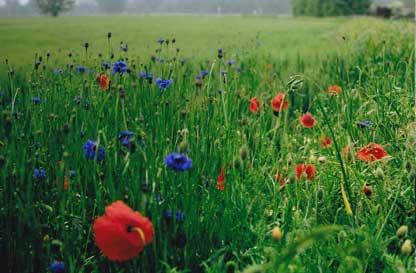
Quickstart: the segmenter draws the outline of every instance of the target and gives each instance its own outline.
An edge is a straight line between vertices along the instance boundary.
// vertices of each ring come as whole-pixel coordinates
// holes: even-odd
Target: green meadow
[[[121,17],[0,18],[0,259],[4,272],[245,272],[410,272],[414,269],[415,223],[414,104],[414,28],[412,22],[376,19],[366,17],[310,18],[231,16],[127,16]],[[106,214],[106,207],[119,200],[152,221],[153,238],[144,237],[142,228],[131,240],[145,245],[136,255],[126,261],[113,261],[97,242],[98,235],[93,226],[97,218]],[[115,249],[129,242],[132,226],[128,225],[113,233],[105,233]],[[175,171],[172,166],[183,162],[167,162],[168,155],[177,152],[193,163]],[[117,61],[125,64],[125,68],[114,66]],[[278,93],[285,98],[278,103]],[[159,79],[173,81],[161,84]],[[103,82],[103,74],[110,82]]]

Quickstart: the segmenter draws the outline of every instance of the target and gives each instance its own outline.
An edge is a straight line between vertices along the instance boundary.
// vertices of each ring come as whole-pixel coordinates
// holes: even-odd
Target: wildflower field
[[[364,18],[299,19],[267,17],[173,17],[131,17],[57,18],[0,18],[0,252],[1,272],[311,272],[414,272],[415,180],[414,44],[412,23]]]

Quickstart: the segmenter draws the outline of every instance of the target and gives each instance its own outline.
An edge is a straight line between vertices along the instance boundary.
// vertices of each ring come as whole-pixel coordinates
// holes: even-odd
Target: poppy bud
[[[51,245],[51,251],[57,254],[62,250],[62,246],[63,246],[62,242],[58,240],[52,240]]]
[[[277,241],[280,241],[282,237],[282,233],[280,228],[281,227],[277,226],[273,228],[272,233],[272,238]]]
[[[366,183],[364,186],[363,191],[367,197],[371,197],[372,193],[371,186],[370,186]]]
[[[249,154],[249,150],[248,150],[247,146],[244,146],[240,148],[239,153],[240,157],[242,160],[246,160],[248,158]]]
[[[107,36],[109,40],[112,36],[112,33],[110,32],[109,31]]]
[[[379,167],[378,167],[375,172],[375,176],[380,179],[382,179],[384,177],[384,173],[382,169]]]
[[[176,41],[176,38],[173,38],[172,41],[173,45]]]
[[[401,253],[404,255],[409,255],[412,251],[412,247],[411,242],[408,238],[407,240],[405,240],[401,247]]]
[[[408,227],[406,225],[402,225],[396,232],[396,235],[399,237],[404,237],[408,232]]]
[[[124,88],[121,87],[119,90],[119,94],[120,98],[125,98],[125,92]]]
[[[241,159],[234,159],[234,163],[233,161],[234,165],[235,170],[236,169],[240,169],[242,165],[242,163]]]
[[[181,142],[178,146],[179,152],[182,153],[186,153],[188,151],[189,147],[189,145],[187,141],[185,140]]]
[[[69,124],[67,123],[66,122],[63,126],[63,131],[64,133],[68,133],[69,131]]]
[[[318,200],[321,200],[324,196],[324,191],[321,189],[319,189],[317,194]]]
[[[87,41],[84,45],[85,49],[88,49],[89,45],[89,43]]]
[[[414,170],[412,170],[409,175],[409,180],[414,183],[416,183],[416,171]]]

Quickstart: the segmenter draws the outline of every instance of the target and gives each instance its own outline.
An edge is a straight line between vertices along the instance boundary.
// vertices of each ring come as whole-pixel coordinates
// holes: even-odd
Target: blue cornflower
[[[127,70],[127,66],[126,62],[122,61],[119,61],[115,62],[112,69],[112,73],[114,74],[118,73],[122,74],[126,72]]]
[[[172,79],[164,80],[160,78],[157,78],[155,82],[157,86],[158,85],[160,89],[160,90],[164,90],[165,89],[173,83],[173,80]]]
[[[84,108],[87,110],[89,110],[90,105],[88,100],[85,100],[84,104]]]
[[[103,62],[102,65],[103,68],[107,70],[108,69],[110,68],[110,64],[106,62]]]
[[[71,170],[69,171],[69,175],[71,178],[75,178],[77,175],[76,171],[75,170]]]
[[[209,72],[205,70],[201,70],[201,76],[204,78],[209,75]]]
[[[40,61],[36,61],[35,64],[35,69],[37,70],[41,63]]]
[[[205,180],[205,183],[204,184],[206,188],[208,188],[210,184],[210,180],[208,176]]]
[[[46,179],[46,172],[42,169],[41,168],[39,169],[35,168],[33,173],[35,177],[39,180],[43,180]]]
[[[218,50],[218,54],[217,55],[220,60],[223,56],[223,52],[222,48],[219,48]]]
[[[236,72],[240,73],[241,71],[241,67],[236,67],[235,71],[236,69]]]
[[[87,140],[83,147],[84,152],[86,155],[88,159],[93,159],[96,157],[96,153],[97,147],[96,148],[97,142],[89,140]],[[104,159],[105,153],[104,149],[101,145],[100,147],[98,147],[97,159],[98,161],[102,161]]]
[[[147,76],[147,79],[150,84],[153,82],[153,73],[149,73]]]
[[[42,100],[38,97],[34,97],[36,98],[32,98],[32,101],[37,104],[39,104],[41,101]]]
[[[53,73],[56,74],[62,74],[63,72],[64,71],[60,68],[55,68],[54,70],[53,68]]]
[[[83,138],[85,137],[85,132],[81,130],[80,133],[80,137]]]
[[[160,38],[156,41],[161,45],[165,42],[165,39],[164,38]]]
[[[363,128],[369,127],[373,124],[368,120],[364,120],[366,121],[358,122],[357,125],[358,127]]]
[[[127,131],[122,131],[120,132],[118,137],[121,142],[123,146],[128,147],[130,145],[130,141],[133,136],[133,133],[130,131],[125,130]]]
[[[163,58],[159,58],[159,62],[162,63],[166,62],[165,61]]]
[[[84,73],[86,70],[87,69],[83,66],[78,66],[77,68],[76,66],[76,71],[80,73]]]
[[[15,119],[19,119],[21,115],[21,113],[16,111],[11,114],[13,115]]]
[[[236,63],[236,61],[232,59],[231,59],[227,61],[227,64],[230,66]]]
[[[227,74],[227,71],[225,70],[221,70],[220,72],[223,77],[225,74]]]
[[[147,74],[145,70],[142,70],[139,74],[140,77],[144,79],[148,78],[147,77]]]
[[[181,65],[183,65],[187,62],[186,61],[185,59],[181,59],[180,61]]]
[[[184,171],[190,169],[192,166],[192,161],[187,155],[183,154],[175,153],[173,153],[166,156],[165,160],[165,164],[170,168],[176,171]]]
[[[218,89],[217,92],[220,96],[223,92],[221,89]]]
[[[76,104],[80,104],[81,101],[81,97],[78,95],[76,95],[73,100]]]
[[[59,262],[55,260],[50,263],[50,268],[53,273],[60,273],[64,272],[65,266],[64,262]]]
[[[180,210],[178,210],[175,215],[175,219],[177,222],[181,222],[185,221],[185,214]]]
[[[126,43],[125,45],[121,47],[121,50],[125,52],[129,51],[128,50],[128,46]]]
[[[173,213],[172,210],[168,209],[167,208],[165,215],[165,219],[168,221],[173,217]]]

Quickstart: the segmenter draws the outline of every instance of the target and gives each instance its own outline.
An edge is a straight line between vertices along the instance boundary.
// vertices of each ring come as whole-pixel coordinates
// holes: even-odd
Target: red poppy
[[[300,180],[304,171],[306,174],[306,179],[309,180],[313,180],[316,172],[316,169],[314,165],[308,164],[298,164],[295,168],[296,172],[296,176],[297,180]]]
[[[260,106],[259,102],[256,97],[253,97],[250,101],[250,111],[253,113],[257,113],[259,110],[259,106]]]
[[[140,254],[143,250],[145,245],[150,244],[152,241],[154,232],[152,223],[148,218],[144,217],[138,212],[134,211],[122,201],[116,201],[105,208],[106,215],[98,217],[94,222],[93,226],[93,230],[95,237],[95,243],[107,258],[113,261],[126,261]]]
[[[277,174],[275,174],[274,177],[274,179],[279,181],[280,186],[283,186],[285,184],[285,180],[283,174],[281,173]]]
[[[366,182],[363,189],[364,194],[368,197],[371,197],[372,193],[371,186],[369,186]]]
[[[342,92],[342,88],[341,87],[336,85],[331,85],[333,86],[329,86],[328,89],[328,94],[332,95],[335,94],[340,94]]]
[[[311,128],[313,127],[315,123],[315,119],[311,114],[307,113],[303,115],[300,119],[300,121],[303,126],[303,127],[307,128]]]
[[[382,146],[379,145],[374,143],[371,143],[366,146],[362,148],[358,151],[357,156],[360,160],[364,161],[371,162],[382,159],[383,158],[388,155],[386,151],[384,150]]]
[[[105,91],[106,90],[109,88],[109,78],[104,74],[98,74],[96,77],[97,82],[99,83],[100,89],[101,90]]]
[[[225,179],[224,174],[224,167],[222,167],[220,173],[220,174],[217,179],[217,189],[221,190],[222,191],[223,191],[225,187],[224,182]]]
[[[68,190],[69,186],[68,178],[65,176],[64,175],[63,182],[63,188],[61,188],[65,191]],[[59,183],[57,178],[56,181],[56,186],[59,187]]]
[[[272,107],[275,112],[280,112],[278,111],[285,110],[288,106],[288,102],[283,100],[285,99],[285,93],[278,93],[271,101],[271,103]]]
[[[322,138],[321,141],[321,147],[326,148],[328,148],[331,144],[332,143],[331,139],[327,136],[326,136]]]

